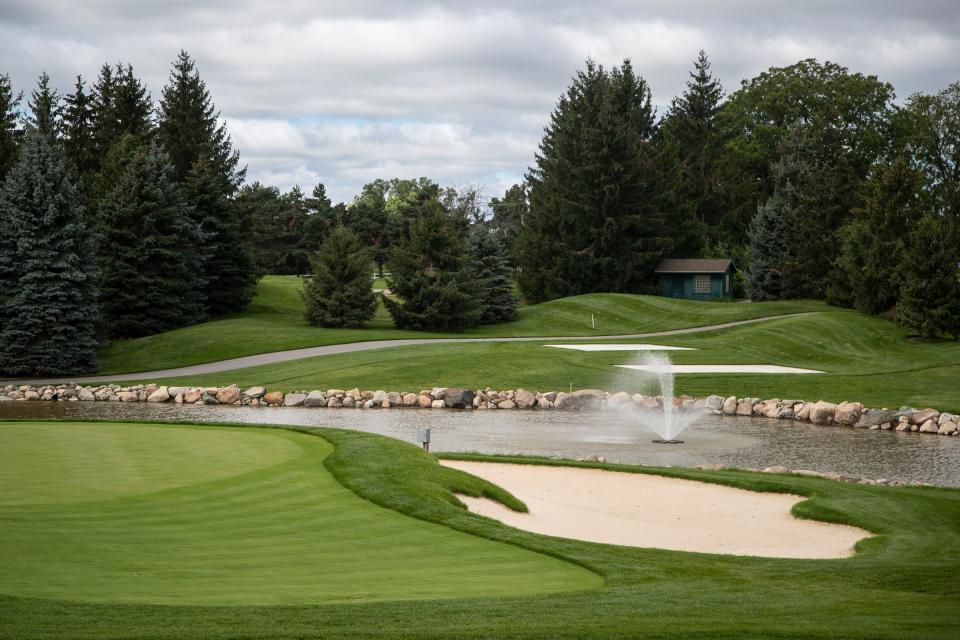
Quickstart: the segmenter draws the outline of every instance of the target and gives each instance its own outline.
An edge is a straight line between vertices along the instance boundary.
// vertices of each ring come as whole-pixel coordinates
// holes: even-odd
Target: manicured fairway
[[[47,599],[0,595],[0,637],[92,639],[377,638],[594,638],[727,639],[950,640],[960,628],[960,491],[940,488],[864,486],[802,476],[564,463],[683,477],[755,490],[787,492],[810,497],[793,508],[798,516],[857,525],[877,534],[857,545],[855,557],[836,560],[791,560],[712,555],[603,545],[539,536],[473,516],[451,501],[451,492],[474,494],[495,489],[437,464],[435,460],[410,444],[364,433],[322,429],[323,438],[271,431],[305,449],[299,460],[317,463],[301,467],[294,459],[241,477],[110,502],[1,508],[4,545],[9,526],[32,526],[38,539],[17,542],[61,594]],[[314,587],[333,599],[364,585],[385,595],[408,596],[396,583],[437,596],[440,588],[460,598],[270,606],[161,606],[78,602],[107,580],[125,585],[118,597],[137,599],[147,570],[173,566],[187,556],[192,563],[164,576],[161,584],[195,600],[223,588],[237,596],[257,578],[256,596],[280,592],[293,599],[306,594],[289,590],[321,575],[330,585]],[[480,566],[499,588],[584,584],[583,575],[565,564],[551,565],[525,548],[592,568],[606,579],[598,588],[501,598],[469,598],[489,587],[476,580]],[[179,505],[146,521],[142,506],[148,501]],[[254,510],[241,495],[253,490],[271,503]],[[337,513],[322,516],[323,510],[305,496],[312,492]],[[105,556],[124,560],[112,573],[102,569]],[[295,533],[286,522],[323,524]],[[5,548],[1,557],[5,566],[22,562]],[[58,577],[82,574],[90,579],[66,584]],[[422,552],[423,542],[442,556],[435,561]],[[124,513],[131,522],[91,517]],[[501,458],[505,461],[552,464],[557,461]],[[149,550],[156,545],[168,553],[162,560]],[[229,581],[209,577],[230,568]],[[53,592],[55,587],[35,583],[34,590]],[[511,545],[488,544],[466,533]],[[457,566],[452,580],[441,568]],[[391,513],[355,496],[397,511]],[[170,544],[175,530],[182,545]],[[310,438],[319,443],[311,454]]]
[[[518,595],[600,587],[602,580],[594,573],[560,560],[404,516],[361,499],[338,483],[323,466],[333,447],[322,438],[284,430],[99,423],[0,423],[0,593],[12,596],[93,602],[210,605],[254,605]]]
[[[845,310],[834,309],[709,332],[641,340],[696,349],[670,352],[670,359],[679,364],[772,364],[826,371],[816,375],[738,374],[702,374],[678,376],[676,392],[697,395],[714,394],[841,401],[854,400],[878,406],[930,406],[960,412],[960,342],[917,342],[889,321]],[[168,381],[177,384],[261,384],[284,390],[325,388],[412,389],[452,386],[564,390],[568,387],[643,390],[641,375],[612,365],[634,363],[639,356],[630,352],[584,352],[544,347],[542,343],[481,343],[414,346],[328,356]]]
[[[589,294],[520,308],[518,319],[514,322],[482,327],[459,334],[404,331],[394,329],[390,316],[380,304],[375,319],[362,329],[328,329],[309,326],[304,319],[300,279],[294,276],[267,276],[259,282],[257,296],[248,309],[234,316],[139,339],[117,341],[105,347],[101,354],[101,373],[118,373],[147,371],[215,361],[248,355],[306,347],[374,340],[436,337],[589,336],[634,333],[716,324],[739,320],[824,309],[824,303],[811,301],[768,302],[751,304],[705,303],[659,297],[621,294]],[[597,324],[592,326],[591,315]]]

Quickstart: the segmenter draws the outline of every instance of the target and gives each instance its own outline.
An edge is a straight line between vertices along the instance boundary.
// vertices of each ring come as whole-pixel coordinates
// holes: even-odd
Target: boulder
[[[221,403],[217,399],[216,394],[204,393],[202,395],[202,401],[204,405],[216,405]]]
[[[909,418],[912,414],[916,412],[917,410],[911,407],[903,406],[894,415],[895,419],[899,420],[900,417],[905,417]]]
[[[837,410],[837,405],[827,402],[819,401],[812,406],[809,415],[811,423],[823,425],[830,424],[833,420]]]
[[[348,391],[344,394],[348,396],[354,400],[358,400],[362,398],[361,392],[358,388],[354,388]]]
[[[862,404],[858,402],[842,402],[837,408],[833,420],[834,424],[849,425],[853,425],[860,420],[862,412]]]
[[[418,396],[418,401],[419,407],[424,408],[429,408],[432,406],[433,400],[431,396],[427,394],[422,394]]]
[[[172,398],[178,395],[183,395],[187,393],[190,389],[189,387],[184,387],[182,386],[176,387],[170,386],[172,387],[168,387],[168,392]]]
[[[558,393],[559,392],[555,392],[551,391],[552,392],[547,392],[543,394],[543,398],[547,400],[547,401],[551,403],[555,403]]]
[[[362,406],[362,408],[366,409],[373,408],[376,406],[375,402],[372,398],[368,398],[370,399],[365,400]]]
[[[383,390],[378,390],[373,393],[372,399],[373,399],[375,405],[381,405],[386,399],[387,401],[388,396],[387,392]]]
[[[724,404],[725,399],[723,397],[716,395],[709,395],[705,400],[705,405],[707,409],[714,410],[721,410]]]
[[[431,408],[436,409],[441,409],[445,407],[446,405],[444,400],[438,400],[432,400],[431,404]]]
[[[309,407],[321,407],[326,406],[327,402],[326,396],[323,391],[317,390],[313,390],[308,394],[304,401],[304,406]]]
[[[859,428],[866,428],[883,423],[890,422],[895,420],[895,412],[887,409],[869,409],[861,415],[859,419],[854,423],[854,427]]]
[[[441,388],[433,388],[430,392],[431,397],[435,400],[441,400],[445,398],[446,388]]]
[[[938,426],[938,434],[943,435],[952,435],[958,431],[958,423],[952,421],[948,421]]]
[[[40,393],[32,389],[23,392],[23,396],[24,400],[31,401],[39,401],[41,397]]]
[[[326,392],[327,397],[334,397],[338,396],[342,397],[344,395],[344,391],[339,389],[328,389]]]
[[[763,469],[763,473],[775,473],[779,474],[788,473],[791,471],[787,467],[780,465],[775,465]]]
[[[96,400],[96,396],[93,392],[87,389],[81,389],[78,393],[78,400],[87,402]]]
[[[279,391],[265,393],[263,397],[263,401],[272,406],[278,406],[283,404],[285,395],[283,392]]]
[[[512,400],[507,399],[499,402],[497,406],[498,409],[513,409],[517,407],[516,403]]]
[[[165,386],[161,386],[147,397],[147,402],[152,403],[161,403],[169,401],[171,397],[168,388]]]
[[[196,403],[200,400],[202,395],[200,391],[195,389],[193,389],[183,394],[183,399],[185,403],[192,404]]]
[[[578,390],[571,393],[561,393],[557,395],[555,405],[558,410],[578,411],[595,410],[601,408],[605,395],[604,391],[592,389]]]
[[[516,391],[514,401],[517,407],[521,409],[526,409],[533,408],[537,402],[537,396],[531,392],[521,388]],[[629,396],[627,396],[627,400],[629,401]]]
[[[0,402],[12,402],[15,400],[14,399],[5,394],[0,394]]]
[[[342,399],[341,403],[343,407],[353,407],[357,402],[352,395],[347,394],[346,393]]]
[[[753,404],[750,399],[746,399],[739,402],[736,409],[736,415],[741,416],[753,416]]]
[[[59,392],[60,398],[65,399],[69,399],[77,397],[78,393],[76,389],[72,387],[67,387]]]
[[[731,416],[736,414],[738,402],[736,396],[730,396],[724,400],[721,409],[723,414],[726,415]]]
[[[397,392],[389,392],[387,399],[391,406],[402,406],[402,395]]]
[[[776,417],[779,419],[791,419],[795,417],[794,409],[792,404],[783,407],[780,409]]]
[[[456,388],[448,388],[444,390],[443,400],[446,407],[462,409],[473,406],[473,400],[475,396],[474,392],[468,389]]]
[[[761,411],[763,416],[770,418],[778,418],[782,408],[779,401],[771,400],[764,402]]]
[[[338,408],[343,406],[343,402],[341,398],[335,395],[331,396],[328,396],[326,403],[327,408]]]
[[[939,426],[941,426],[947,422],[956,422],[960,421],[960,417],[953,414],[947,413],[942,413],[937,421]]]
[[[794,420],[809,420],[809,416],[813,405],[809,403],[802,403],[798,405],[794,405],[794,413],[795,411]]]
[[[937,433],[939,428],[936,423],[935,419],[929,419],[919,427],[919,433]]]
[[[901,421],[896,424],[895,431],[901,432],[904,431],[910,431],[911,427],[909,421]]]
[[[120,402],[138,402],[138,396],[137,392],[133,391],[126,391],[124,392],[120,392],[117,396]]]
[[[415,393],[404,393],[402,396],[402,402],[403,406],[408,407],[417,406],[419,403],[419,395]]]
[[[290,407],[303,406],[307,396],[307,394],[301,393],[289,393],[284,396],[283,405]]]
[[[548,400],[545,397],[538,400],[538,408],[545,410],[553,409],[554,407],[553,403]]]
[[[266,393],[265,387],[261,386],[255,386],[248,389],[243,392],[243,396],[247,398],[255,399],[259,399],[263,397]]]
[[[910,416],[910,422],[914,425],[922,425],[931,419],[936,422],[939,418],[940,413],[934,409],[928,408],[917,411]]]
[[[237,385],[230,385],[230,386],[222,388],[216,393],[216,398],[220,404],[233,404],[240,401],[241,397],[241,393]]]

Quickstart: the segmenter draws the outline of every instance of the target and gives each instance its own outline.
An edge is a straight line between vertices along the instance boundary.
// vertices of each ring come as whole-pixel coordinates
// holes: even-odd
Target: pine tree
[[[522,268],[518,284],[531,302],[596,291],[637,292],[652,282],[653,271],[669,241],[665,232],[660,160],[649,140],[653,130],[653,110],[646,82],[634,74],[629,61],[609,72],[589,61],[585,69],[579,72],[552,114],[536,158],[536,167],[529,170],[530,209],[517,237],[518,260]]]
[[[113,337],[134,337],[153,334],[196,322],[203,318],[205,282],[201,277],[203,261],[197,250],[202,240],[191,219],[190,210],[172,174],[172,169],[163,151],[155,145],[136,153],[116,187],[108,194],[101,206],[99,236],[102,300],[107,332]]]
[[[307,282],[303,294],[306,310],[306,319],[311,325],[327,327],[360,327],[376,314],[376,299],[372,287],[369,250],[365,247],[357,234],[342,226],[338,226],[327,236],[320,250],[313,259],[313,277]]]
[[[127,134],[132,135],[143,141],[148,142],[154,133],[153,107],[152,98],[146,87],[135,75],[132,65],[128,64],[124,67],[118,63],[113,78],[112,110],[117,137]]]
[[[97,278],[93,239],[84,221],[83,204],[59,149],[40,131],[27,134],[19,159],[9,172],[0,191],[0,373],[14,376],[69,375],[97,369],[98,329]]]
[[[203,248],[203,266],[207,281],[206,292],[207,315],[216,316],[241,310],[254,298],[256,284],[256,269],[250,252],[244,239],[244,231],[237,213],[232,204],[222,192],[218,174],[206,159],[200,158],[192,167],[183,186],[184,195],[191,206],[191,218],[206,239]]]
[[[512,269],[505,248],[493,230],[480,226],[476,226],[471,229],[469,237],[473,270],[480,286],[481,311],[480,324],[493,324],[515,320],[517,313],[517,298],[513,291]]]
[[[78,74],[73,93],[66,96],[63,117],[64,150],[66,156],[81,177],[90,175],[96,171],[98,167],[94,145],[94,132],[93,111],[90,96],[86,92],[82,77]]]
[[[204,82],[200,78],[194,62],[185,51],[181,51],[173,65],[170,77],[162,92],[158,132],[160,141],[167,152],[175,169],[175,177],[183,181],[197,159],[205,158],[211,165],[221,181],[221,189],[225,195],[232,196],[243,181],[245,169],[239,167],[239,154],[234,150],[225,124],[219,121],[219,116]]]
[[[28,126],[53,139],[57,137],[59,131],[62,108],[60,95],[55,89],[50,87],[50,77],[44,70],[39,77],[36,89],[32,93],[28,105],[30,113],[27,119]]]
[[[103,158],[120,137],[119,126],[117,120],[114,97],[116,84],[112,67],[108,64],[104,64],[101,68],[91,93],[92,129],[94,156],[99,165],[99,159]]]
[[[960,239],[955,223],[941,215],[927,212],[915,225],[909,236],[900,267],[902,284],[895,314],[897,323],[929,339],[941,334],[960,339]]]
[[[493,215],[489,225],[495,230],[498,238],[503,244],[512,264],[516,263],[516,239],[520,228],[529,210],[528,198],[525,185],[515,184],[506,190],[502,198],[492,198],[489,204]]]
[[[438,330],[459,331],[476,326],[480,322],[481,310],[477,282],[467,259],[467,244],[458,222],[450,217],[435,200],[428,200],[419,206],[419,214],[411,220],[408,233],[401,237],[393,248],[389,262],[390,274],[386,282],[392,295],[382,298],[397,328],[419,330]]]
[[[22,99],[22,92],[14,94],[9,74],[0,74],[0,182],[4,178],[10,168],[16,160],[19,134],[18,128],[19,112],[19,105]]]

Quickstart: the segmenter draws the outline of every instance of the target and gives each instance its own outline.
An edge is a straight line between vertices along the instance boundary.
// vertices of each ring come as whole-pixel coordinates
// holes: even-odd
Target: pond
[[[53,419],[51,418],[215,422],[339,427],[370,432],[414,442],[419,427],[432,429],[432,452],[473,452],[493,454],[521,454],[568,458],[602,455],[610,462],[685,467],[704,464],[721,464],[734,467],[761,468],[776,465],[879,479],[914,481],[960,487],[960,437],[821,426],[799,421],[706,415],[682,435],[684,445],[652,444],[655,435],[617,413],[572,413],[552,411],[469,411],[402,409],[378,410],[224,406],[97,402],[15,402],[0,404],[0,418]]]

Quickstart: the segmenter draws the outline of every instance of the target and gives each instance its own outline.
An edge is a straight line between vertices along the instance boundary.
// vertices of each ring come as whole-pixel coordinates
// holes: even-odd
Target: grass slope
[[[338,483],[323,466],[334,447],[321,438],[292,431],[98,423],[12,423],[0,427],[0,593],[21,597],[129,604],[268,605],[534,594],[601,586],[600,577],[570,563],[404,516],[361,499]],[[465,483],[470,491],[502,498],[505,493],[475,479]]]
[[[676,383],[677,392],[701,395],[716,393],[746,396],[860,401],[877,406],[910,404],[960,412],[960,342],[916,342],[889,321],[845,310],[833,309],[711,332],[663,337],[644,341],[698,349],[670,353],[673,362],[695,364],[779,364],[827,371],[816,375],[728,374],[680,375]],[[507,343],[424,345],[322,357],[167,381],[179,384],[261,384],[284,390],[321,388],[414,389],[460,385],[468,387],[523,388],[542,390],[597,387],[606,389],[645,390],[640,374],[611,366],[633,362],[638,356],[630,352],[583,352],[551,348],[535,343]]]
[[[309,326],[304,319],[299,278],[292,276],[268,276],[260,281],[257,296],[246,311],[234,316],[139,339],[114,341],[100,353],[102,373],[123,373],[161,369],[208,362],[268,352],[322,345],[401,338],[452,337],[578,336],[626,334],[715,324],[738,320],[823,309],[823,303],[800,301],[748,304],[704,303],[658,297],[620,294],[591,294],[520,308],[518,321],[483,327],[460,334],[402,331],[394,328],[389,315],[381,305],[374,320],[364,329],[328,329]],[[596,318],[597,328],[591,328],[591,313]]]
[[[326,469],[341,483],[365,499],[422,520],[568,560],[593,569],[606,578],[601,589],[511,598],[362,603],[335,606],[225,607],[89,604],[0,596],[0,636],[22,638],[580,638],[747,638],[940,639],[956,637],[960,622],[958,571],[960,567],[960,490],[921,487],[897,488],[843,484],[816,478],[731,471],[708,472],[586,464],[577,465],[670,475],[758,490],[788,492],[811,497],[794,508],[796,515],[865,527],[878,535],[859,544],[857,555],[850,559],[813,561],[748,558],[609,546],[538,536],[471,515],[455,505],[449,491],[463,491],[469,476],[448,473],[434,459],[412,446],[369,434],[336,430],[319,431],[336,449],[325,460]],[[557,464],[546,460],[508,459],[516,462]]]

